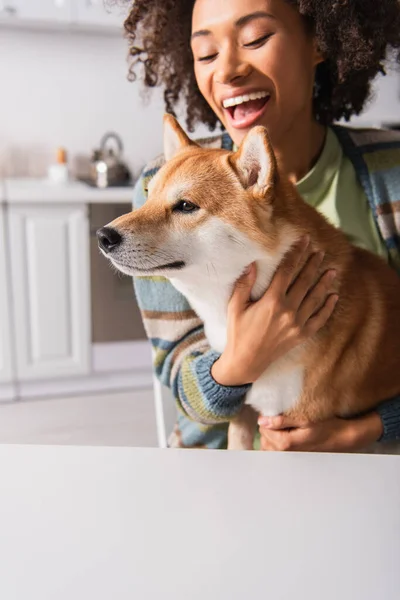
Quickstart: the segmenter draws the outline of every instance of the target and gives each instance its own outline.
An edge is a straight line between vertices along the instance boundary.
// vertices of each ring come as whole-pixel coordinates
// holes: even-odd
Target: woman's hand
[[[304,239],[287,254],[277,270],[269,287],[259,301],[252,302],[250,298],[252,288],[256,280],[256,268],[254,263],[247,274],[240,278],[236,286],[228,307],[228,335],[226,349],[212,367],[212,376],[218,384],[229,386],[238,386],[256,381],[269,365],[314,334],[325,324],[333,312],[338,296],[329,292],[336,273],[332,270],[327,271],[319,279],[318,274],[323,258],[323,254],[309,254],[309,239]]]
[[[383,432],[382,422],[378,413],[372,412],[365,416],[353,419],[345,419],[335,418],[316,424],[304,422],[297,422],[285,416],[270,417],[260,417],[258,421],[261,438],[261,449],[267,451],[305,451],[328,452],[348,452],[361,450],[378,441]]]

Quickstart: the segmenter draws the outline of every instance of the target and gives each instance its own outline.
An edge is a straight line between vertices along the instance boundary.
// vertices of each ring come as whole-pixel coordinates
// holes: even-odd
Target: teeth
[[[226,108],[236,106],[252,100],[255,100],[271,96],[270,94],[264,91],[260,91],[236,97],[227,99],[223,101],[223,107]]]

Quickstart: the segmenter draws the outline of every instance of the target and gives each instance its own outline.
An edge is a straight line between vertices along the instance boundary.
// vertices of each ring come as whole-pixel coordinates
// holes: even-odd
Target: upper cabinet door
[[[129,11],[129,2],[122,3],[117,0],[73,0],[73,20],[79,25],[86,25],[90,27],[117,29],[118,28],[122,29],[124,21]]]
[[[72,0],[0,0],[0,20],[3,22],[15,22],[16,24],[20,21],[33,22],[43,22],[41,23],[54,22],[67,23],[71,21],[72,13]]]

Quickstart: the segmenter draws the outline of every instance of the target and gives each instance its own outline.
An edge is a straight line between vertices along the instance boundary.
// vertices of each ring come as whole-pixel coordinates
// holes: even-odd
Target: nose
[[[248,76],[251,71],[251,66],[245,61],[241,60],[240,54],[233,49],[226,49],[223,53],[222,50],[218,58],[218,63],[215,72],[215,79],[217,83],[228,85]]]
[[[120,245],[122,241],[122,236],[114,229],[110,227],[103,227],[97,231],[97,235],[98,241],[99,246],[104,252],[109,253],[114,249]]]

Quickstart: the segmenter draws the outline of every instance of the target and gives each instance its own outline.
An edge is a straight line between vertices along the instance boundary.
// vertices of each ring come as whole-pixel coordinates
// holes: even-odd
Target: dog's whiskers
[[[232,241],[239,246],[244,248],[246,246],[244,242],[242,240],[238,239],[234,236],[232,236],[234,235],[230,236],[230,240]]]

